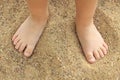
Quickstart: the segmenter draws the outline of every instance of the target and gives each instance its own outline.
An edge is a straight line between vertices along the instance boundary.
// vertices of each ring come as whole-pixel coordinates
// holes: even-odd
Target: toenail
[[[30,56],[30,53],[24,53],[25,56],[28,57]]]
[[[91,63],[94,63],[96,60],[93,58],[89,59],[90,64]]]

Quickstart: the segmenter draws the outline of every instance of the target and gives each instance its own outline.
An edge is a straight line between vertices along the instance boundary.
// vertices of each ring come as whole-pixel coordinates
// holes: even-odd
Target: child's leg
[[[30,15],[23,23],[19,28],[14,35],[12,39],[13,43],[14,44],[16,49],[18,49],[19,52],[23,52],[24,50],[24,55],[27,57],[31,56],[34,49],[37,43],[39,38],[41,35],[47,21],[48,17],[48,4],[47,0],[27,0],[28,6],[30,11]]]
[[[95,11],[97,3],[97,0],[76,0],[76,10],[77,8],[76,13],[76,30],[80,41],[85,55],[87,60],[89,61],[87,62],[93,63],[98,59],[102,58],[102,56],[103,58],[106,53],[107,55],[107,51],[108,47],[106,43],[104,41],[102,37],[96,28],[93,22],[93,18]]]

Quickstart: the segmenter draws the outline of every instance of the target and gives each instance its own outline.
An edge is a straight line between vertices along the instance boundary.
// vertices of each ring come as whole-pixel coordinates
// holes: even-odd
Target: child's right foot
[[[26,57],[30,57],[31,56],[36,45],[38,41],[40,36],[41,36],[42,33],[44,28],[47,21],[48,16],[47,18],[47,16],[40,18],[38,17],[34,18],[31,16],[29,16],[25,21],[19,28],[14,35],[12,39],[13,43],[14,44],[16,49],[18,49],[19,52],[23,52],[24,50],[24,54]]]

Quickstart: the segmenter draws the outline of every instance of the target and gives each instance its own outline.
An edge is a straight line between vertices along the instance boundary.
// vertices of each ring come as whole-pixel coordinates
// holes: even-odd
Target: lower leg
[[[97,3],[97,0],[76,0],[76,28],[77,34],[82,46],[84,54],[85,54],[86,58],[89,61],[87,62],[93,63],[98,59],[100,59],[101,57],[105,57],[104,56],[107,52],[108,47],[104,41],[102,37],[96,28],[93,21],[93,18],[95,11]]]
[[[16,49],[20,52],[23,52],[24,50],[24,54],[26,57],[30,57],[31,56],[36,45],[38,41],[38,40],[42,33],[48,18],[48,4],[47,0],[27,0],[29,11],[30,9],[30,15],[21,25],[14,35],[12,39],[13,43],[14,44]]]
[[[36,19],[38,20],[36,21],[41,20],[41,18],[47,18],[48,16],[48,0],[26,0],[28,5],[28,7],[30,11],[30,15],[35,19]]]
[[[97,0],[76,0],[76,12],[77,18],[75,19],[80,21],[78,23],[76,20],[76,24],[78,24],[78,25],[82,23],[84,27],[85,24],[86,26],[86,21],[88,25],[89,24],[91,20],[92,22],[95,11],[97,3]]]

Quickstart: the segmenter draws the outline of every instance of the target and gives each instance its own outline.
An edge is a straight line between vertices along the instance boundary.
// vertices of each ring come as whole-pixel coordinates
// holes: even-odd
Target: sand
[[[109,46],[109,51],[107,55],[102,59],[94,64],[91,64],[87,63],[85,58],[82,52],[75,30],[75,4],[74,0],[49,0],[49,4],[50,18],[43,34],[42,37],[41,37],[32,57],[28,59],[25,58],[22,53],[18,53],[14,48],[12,44],[11,39],[12,36],[20,25],[27,17],[29,14],[29,12],[25,1],[21,0],[0,0],[0,80],[120,80],[120,21],[120,1],[118,0],[114,1],[110,0],[99,0],[99,1],[95,16],[95,23],[100,32]]]

